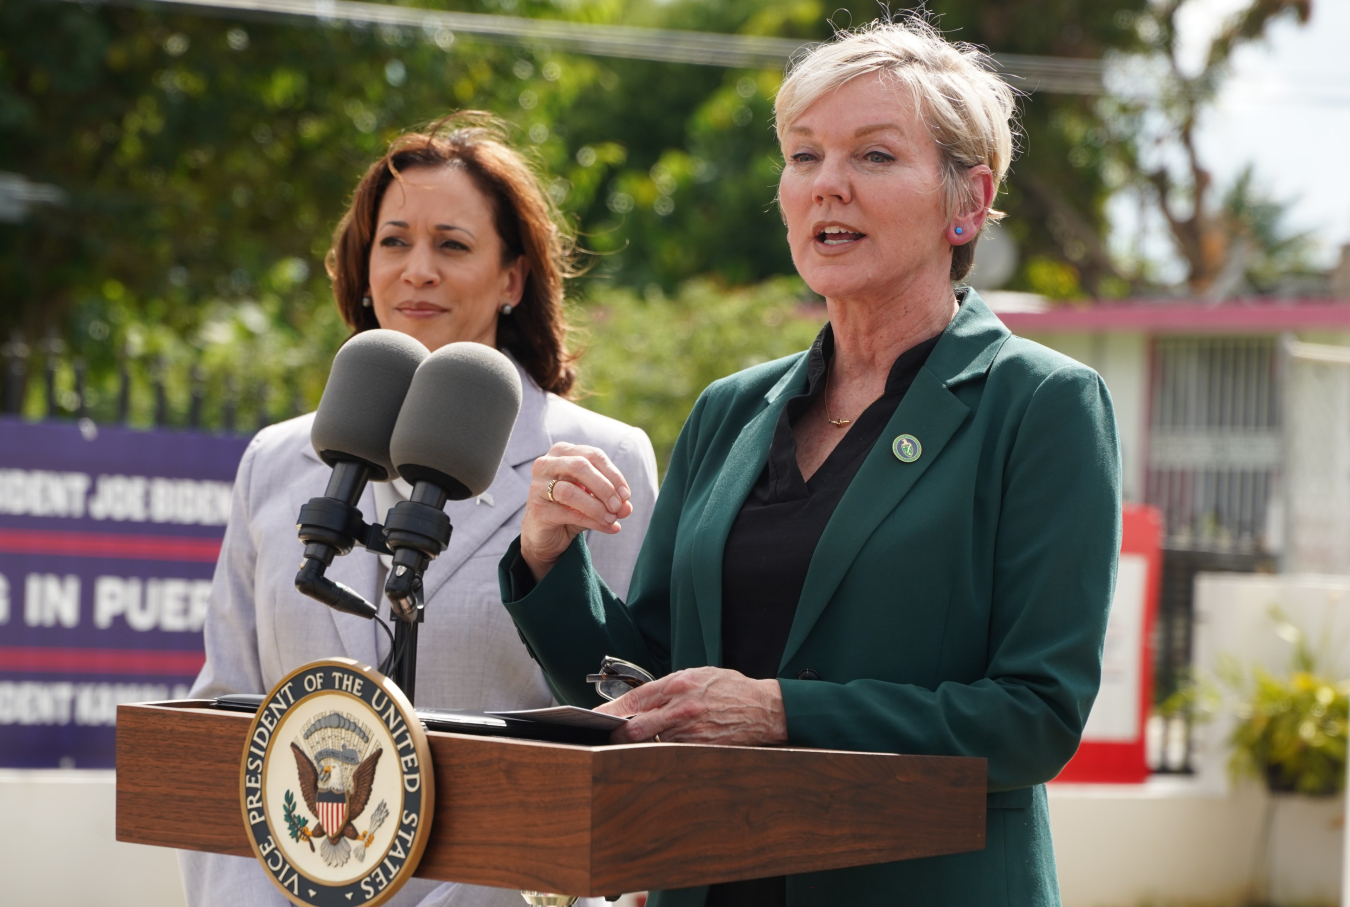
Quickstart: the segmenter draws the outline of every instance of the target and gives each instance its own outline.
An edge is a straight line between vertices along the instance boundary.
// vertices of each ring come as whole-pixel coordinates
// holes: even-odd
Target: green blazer
[[[1120,541],[1119,449],[1110,397],[1099,375],[1074,360],[1011,334],[972,290],[964,301],[837,507],[814,552],[778,672],[791,745],[861,751],[979,756],[988,759],[987,845],[979,852],[789,876],[788,903],[794,907],[871,903],[942,907],[1041,907],[1060,903],[1044,787],[1073,755],[1099,685],[1102,648]],[[617,600],[594,571],[581,536],[536,588],[515,589],[519,540],[500,563],[503,601],[561,700],[585,706],[599,701],[584,679],[608,653],[643,665],[656,674],[721,662],[721,558],[730,527],[767,459],[774,428],[786,401],[807,387],[807,356],[803,353],[746,370],[712,384],[699,398],[675,447],[626,601]],[[707,888],[658,893],[654,905],[703,905]],[[922,448],[917,460],[901,462],[891,444],[901,433],[915,436]]]

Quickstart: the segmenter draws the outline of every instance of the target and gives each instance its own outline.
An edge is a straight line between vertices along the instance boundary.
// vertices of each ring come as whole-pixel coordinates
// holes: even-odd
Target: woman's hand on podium
[[[612,733],[615,744],[649,741],[659,737],[661,742],[692,742],[710,744],[753,746],[781,744],[787,742],[787,728],[780,686],[775,679],[755,680],[733,670],[710,667],[700,667],[679,671],[638,687],[615,700],[597,707],[596,712],[632,717],[626,724]]]
[[[577,534],[588,529],[613,534],[620,532],[619,520],[632,514],[630,487],[619,470],[601,449],[558,441],[533,464],[531,485],[521,530],[521,554],[537,582],[543,578],[571,544]]]

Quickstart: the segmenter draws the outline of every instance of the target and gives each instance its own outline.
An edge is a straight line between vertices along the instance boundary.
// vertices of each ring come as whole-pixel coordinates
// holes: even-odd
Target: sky
[[[1233,69],[1214,106],[1201,122],[1198,142],[1203,161],[1212,169],[1220,186],[1227,186],[1249,163],[1254,165],[1257,182],[1269,195],[1289,203],[1288,227],[1311,233],[1319,248],[1318,260],[1327,267],[1336,263],[1343,244],[1350,244],[1350,0],[1313,0],[1313,15],[1307,26],[1284,20],[1272,28],[1266,41],[1242,48],[1235,56]],[[1197,66],[1221,21],[1251,0],[1196,0],[1183,9],[1186,15],[1179,24],[1188,56]],[[1134,234],[1138,224],[1137,204],[1121,198],[1109,211],[1119,234]],[[1155,252],[1166,240],[1157,235],[1145,246]]]

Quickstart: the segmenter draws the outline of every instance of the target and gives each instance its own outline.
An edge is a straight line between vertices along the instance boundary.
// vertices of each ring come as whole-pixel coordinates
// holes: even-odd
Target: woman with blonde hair
[[[1097,690],[1120,532],[1119,454],[1110,400],[1101,378],[1080,363],[1010,334],[974,291],[960,286],[1013,154],[1013,95],[975,49],[947,42],[920,19],[844,32],[798,61],[777,95],[776,123],[784,160],[778,194],[793,260],[807,284],[826,299],[829,321],[810,350],[720,379],[703,393],[682,430],[627,597],[597,579],[585,534],[615,532],[617,521],[602,505],[623,482],[622,470],[596,450],[539,460],[520,536],[500,565],[505,604],[560,694],[578,705],[600,702],[585,678],[609,655],[632,662],[658,677],[600,708],[632,717],[616,738],[984,757],[988,770],[986,847],[971,853],[659,892],[653,906],[905,904],[917,907],[1050,907],[1059,901],[1044,784],[1073,756]]]
[[[504,138],[504,126],[486,114],[463,113],[397,139],[365,173],[337,230],[327,261],[339,311],[355,333],[378,327],[405,332],[433,350],[451,342],[470,341],[496,347],[512,359],[521,374],[522,405],[500,470],[486,494],[446,505],[454,528],[449,547],[425,572],[426,616],[420,634],[416,684],[419,706],[480,711],[547,707],[553,699],[545,678],[499,604],[495,565],[519,530],[534,460],[563,441],[599,450],[627,476],[612,511],[629,519],[624,533],[594,538],[597,570],[613,588],[626,589],[656,494],[656,465],[650,441],[642,431],[583,409],[565,399],[575,379],[562,308],[568,246],[556,212],[535,173]],[[293,578],[303,550],[294,525],[301,504],[323,492],[330,473],[309,444],[312,413],[262,430],[243,454],[205,626],[207,661],[191,693],[195,697],[264,692],[298,665],[342,655],[376,666],[387,653],[387,643],[370,621],[327,608],[297,592]],[[190,905],[286,905],[286,901],[253,859],[183,852],[181,863]],[[389,904],[514,907],[522,902],[517,892],[414,879]],[[382,593],[387,560],[360,549],[335,561],[327,574],[389,610]],[[378,522],[411,488],[399,481],[372,484],[359,504],[366,521]]]

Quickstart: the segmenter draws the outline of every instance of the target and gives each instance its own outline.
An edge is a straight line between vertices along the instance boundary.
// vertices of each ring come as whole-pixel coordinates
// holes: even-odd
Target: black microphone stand
[[[337,610],[376,620],[379,610],[356,591],[324,575],[335,556],[348,554],[357,543],[375,553],[392,555],[391,571],[385,586],[394,624],[389,674],[411,703],[415,701],[418,631],[425,615],[423,574],[430,561],[447,548],[453,528],[443,508],[448,494],[436,483],[419,480],[414,485],[411,498],[392,507],[385,525],[365,523],[356,505],[373,473],[371,464],[347,459],[335,463],[324,497],[313,498],[301,508],[298,523],[299,538],[305,543],[304,558],[294,584],[301,592]]]
[[[447,499],[447,493],[435,483],[419,480],[414,484],[411,499],[399,503],[389,512],[384,529],[385,540],[394,554],[385,592],[391,603],[391,613],[397,620],[394,643],[396,653],[393,678],[411,702],[414,701],[419,626],[424,619],[425,610],[423,574],[430,562],[448,546],[452,531],[450,519],[443,509]]]
[[[324,496],[313,498],[301,508],[297,525],[299,537],[305,544],[304,557],[295,581],[299,591],[338,610],[371,619],[377,617],[377,609],[355,591],[326,577],[325,573],[335,556],[348,554],[357,542],[377,553],[392,553],[384,544],[382,526],[366,524],[356,506],[371,476],[371,465],[358,460],[344,460],[333,463],[333,471]]]

